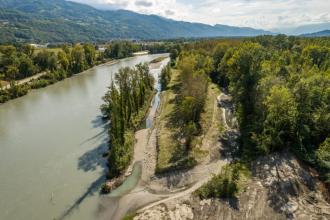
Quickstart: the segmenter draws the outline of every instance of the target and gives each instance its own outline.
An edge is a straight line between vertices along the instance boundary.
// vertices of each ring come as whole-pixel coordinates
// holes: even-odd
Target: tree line
[[[101,58],[98,54],[94,45],[88,44],[81,45],[77,44],[73,46],[63,45],[62,48],[58,48],[54,50],[45,49],[37,51],[32,45],[19,45],[15,46],[11,45],[0,45],[0,80],[2,80],[10,82],[10,88],[0,90],[0,103],[25,95],[29,90],[47,86],[72,75],[83,71],[93,66],[102,62]],[[16,85],[16,80],[18,80],[26,78],[42,72],[46,73],[39,78],[25,84],[20,85]]]
[[[104,116],[109,119],[110,124],[109,135],[110,139],[109,146],[110,151],[108,160],[109,170],[109,177],[111,178],[120,176],[129,165],[133,155],[133,148],[135,140],[134,135],[135,130],[139,127],[145,116],[154,93],[154,78],[150,73],[148,64],[139,64],[133,68],[128,68],[128,67],[120,69],[111,85],[103,98],[104,103],[101,107],[101,110]]]
[[[169,52],[171,48],[175,45],[171,43],[138,43],[127,41],[116,41],[106,44],[104,51],[100,51],[98,45],[88,44],[78,44],[74,45],[64,44],[60,47],[56,48],[37,49],[33,46],[27,44],[7,45],[0,45],[0,84],[2,80],[10,83],[9,89],[0,89],[0,103],[25,95],[31,89],[35,89],[40,88],[64,79],[94,66],[112,59],[118,59],[133,56],[133,53],[142,50],[149,50],[153,53],[165,52]],[[43,76],[24,85],[16,85],[16,81],[29,77],[42,72],[47,72]]]

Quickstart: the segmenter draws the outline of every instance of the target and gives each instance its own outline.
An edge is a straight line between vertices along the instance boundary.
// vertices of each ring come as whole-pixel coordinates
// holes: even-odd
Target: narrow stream
[[[133,66],[141,62],[148,62],[162,55],[147,55],[124,59],[113,65],[106,64],[94,68],[48,87],[33,91],[21,98],[0,105],[0,219],[17,220],[30,219],[37,220],[70,219],[89,220],[97,218],[102,210],[99,204],[102,199],[98,190],[105,179],[106,168],[106,159],[101,156],[106,151],[108,138],[107,131],[108,125],[103,122],[100,113],[99,107],[102,103],[101,99],[110,84],[114,74],[122,67]],[[160,73],[160,68],[151,71]],[[131,178],[135,181],[135,172]]]
[[[151,106],[148,115],[146,119],[146,128],[150,128],[153,126],[154,118],[156,115],[156,113],[160,103],[160,99],[161,85],[159,81],[160,70],[169,62],[168,58],[163,61],[162,62],[160,66],[156,68],[152,68],[150,71],[156,81],[155,82],[156,93],[151,103]],[[136,162],[133,167],[132,174],[126,179],[122,185],[112,192],[111,192],[109,196],[112,197],[119,197],[126,194],[135,188],[140,178],[142,171],[142,167],[141,162]]]

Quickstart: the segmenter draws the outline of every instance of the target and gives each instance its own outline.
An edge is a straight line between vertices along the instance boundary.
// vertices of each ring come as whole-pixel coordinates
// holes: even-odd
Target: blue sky
[[[194,22],[198,22],[210,24],[223,24],[239,26],[246,26],[271,30],[293,27],[306,24],[312,24],[330,22],[330,0],[72,0],[74,1],[88,4],[105,9],[125,9],[146,14],[155,14],[174,19]]]

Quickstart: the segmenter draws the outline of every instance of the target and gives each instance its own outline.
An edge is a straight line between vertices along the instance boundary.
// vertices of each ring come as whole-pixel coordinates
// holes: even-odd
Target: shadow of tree
[[[107,133],[109,128],[109,124],[100,116],[98,116],[93,120],[91,122],[94,128],[102,127],[102,131],[96,135],[84,141],[81,145],[91,142],[90,144],[93,145],[96,143],[98,143],[96,147],[86,152],[78,158],[78,162],[77,166],[78,170],[82,170],[86,172],[94,171],[101,166],[103,175],[101,175],[98,179],[91,183],[84,193],[80,197],[76,199],[73,203],[58,219],[64,219],[71,214],[74,210],[78,208],[81,203],[88,197],[93,195],[96,193],[100,194],[100,187],[106,181],[107,161],[103,156],[103,154],[108,151],[108,145],[109,139]]]
[[[78,160],[78,169],[86,172],[95,170],[99,167],[101,167],[105,170],[107,167],[105,157],[104,159],[102,155],[106,152],[107,152],[108,146],[108,139],[104,139],[100,145],[99,145],[95,148],[83,154]]]
[[[231,208],[237,210],[235,211],[239,211],[239,201],[237,197],[232,197],[234,198],[230,198],[226,199]]]
[[[80,170],[84,170],[85,172],[97,170],[97,167],[101,167],[104,171],[107,169],[106,159],[104,157],[103,159],[103,154],[108,151],[108,147],[109,139],[107,131],[108,131],[109,127],[109,123],[108,123],[99,116],[98,115],[96,119],[92,121],[94,128],[102,126],[102,131],[100,132],[96,135],[88,139],[81,144],[85,144],[92,141],[93,141],[92,144],[99,143],[96,147],[86,152],[81,156],[79,157],[78,162],[78,169]]]
[[[95,128],[99,127],[104,126],[108,123],[107,120],[106,120],[101,116],[103,115],[98,115],[96,118],[91,121],[91,123],[93,127],[94,128]]]
[[[100,177],[89,186],[84,194],[82,194],[75,202],[57,219],[62,220],[69,216],[74,210],[78,208],[81,203],[89,196],[93,195],[96,193],[100,194],[100,190],[99,190],[101,186],[105,181],[106,179],[104,175]]]

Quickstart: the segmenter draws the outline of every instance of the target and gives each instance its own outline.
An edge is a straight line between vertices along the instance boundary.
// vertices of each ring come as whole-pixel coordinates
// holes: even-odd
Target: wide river
[[[118,69],[122,67],[131,67],[141,62],[148,62],[157,57],[165,55],[146,55],[124,59],[113,65],[107,64],[95,67],[78,75],[42,89],[33,91],[25,96],[0,105],[0,220],[43,220],[66,219],[89,220],[97,218],[104,208],[100,201],[105,199],[99,193],[99,188],[105,179],[106,167],[106,159],[101,156],[107,149],[108,136],[106,131],[107,125],[102,122],[99,108],[102,103],[102,97]],[[152,73],[156,75],[160,72],[161,66],[154,66]]]

